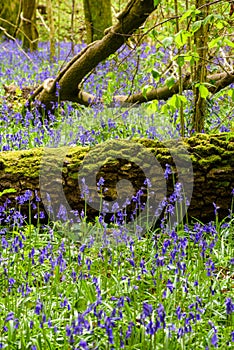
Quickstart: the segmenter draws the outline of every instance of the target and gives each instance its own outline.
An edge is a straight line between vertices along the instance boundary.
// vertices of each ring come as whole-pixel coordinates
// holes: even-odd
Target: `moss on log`
[[[60,204],[68,203],[64,206],[80,212],[87,209],[87,217],[91,219],[98,214],[97,203],[85,205],[85,200],[81,194],[81,175],[89,173],[95,178],[90,182],[89,195],[98,192],[96,185],[100,177],[104,177],[106,190],[103,194],[103,199],[112,203],[117,197],[118,183],[122,183],[122,197],[136,193],[140,188],[143,192],[142,198],[146,198],[148,189],[145,185],[146,176],[155,184],[154,189],[154,197],[158,205],[165,195],[169,196],[173,191],[175,182],[182,179],[183,185],[189,192],[192,188],[190,204],[188,208],[188,215],[203,221],[214,220],[214,202],[219,208],[218,212],[220,218],[226,217],[231,207],[232,197],[231,193],[234,187],[234,133],[223,133],[214,135],[199,134],[189,138],[162,142],[148,139],[141,139],[132,141],[124,140],[106,142],[92,148],[86,147],[79,147],[52,149],[44,149],[40,148],[22,151],[0,152],[0,191],[11,188],[16,189],[16,194],[3,195],[0,199],[1,205],[6,200],[6,196],[12,200],[11,206],[15,205],[14,199],[16,195],[23,195],[27,189],[38,192],[44,200],[40,203],[41,207],[52,205],[55,214],[59,211]],[[166,164],[170,165],[174,175],[170,174],[166,182],[164,178],[164,172]],[[29,213],[25,205],[21,209],[25,214]],[[152,159],[156,159],[157,164],[151,164]],[[48,200],[47,192],[50,196],[51,204]]]

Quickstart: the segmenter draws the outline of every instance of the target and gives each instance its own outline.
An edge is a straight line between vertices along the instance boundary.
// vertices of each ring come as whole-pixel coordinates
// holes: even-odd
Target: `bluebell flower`
[[[218,346],[218,339],[217,334],[215,331],[211,338],[211,343],[216,349]]]
[[[130,322],[129,322],[125,337],[126,339],[130,338],[131,334],[132,334],[132,330],[135,325],[132,321]]]
[[[143,310],[141,314],[141,319],[143,319],[143,321],[146,317],[150,317],[152,315],[153,309],[152,305],[145,302],[143,302]]]
[[[147,185],[148,188],[152,187],[152,185],[149,179],[147,177],[144,182],[144,185]]]
[[[226,311],[227,315],[232,314],[234,311],[234,303],[233,303],[231,298],[227,297],[229,298],[226,298],[225,303],[226,307]]]
[[[67,215],[67,211],[64,205],[60,205],[57,215],[57,219],[61,219],[63,221],[67,221],[68,217]]]
[[[165,167],[164,178],[167,179],[168,179],[170,174],[172,174],[171,166],[168,164],[165,165],[166,169]]]
[[[100,190],[102,186],[103,186],[105,181],[103,177],[100,177],[99,181],[97,182],[97,186],[98,190]]]
[[[40,315],[41,312],[43,308],[43,304],[41,303],[40,299],[37,299],[35,310],[34,309],[35,314]]]
[[[166,285],[167,287],[170,291],[172,293],[175,288],[173,284],[169,278]]]
[[[231,334],[231,341],[234,342],[234,331],[232,331]]]
[[[80,347],[85,350],[89,350],[89,348],[87,342],[85,340],[81,340],[79,343],[79,347]]]
[[[10,312],[10,314],[9,312],[5,319],[5,322],[7,322],[11,320],[14,320],[14,312]]]
[[[218,207],[213,201],[214,211],[215,215],[219,214],[218,213],[218,209],[220,209],[220,207]]]

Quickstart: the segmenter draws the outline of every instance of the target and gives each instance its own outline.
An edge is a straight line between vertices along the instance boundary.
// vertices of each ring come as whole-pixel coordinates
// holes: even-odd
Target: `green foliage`
[[[14,193],[17,191],[15,189],[11,188],[10,189],[6,189],[1,192],[0,193],[0,197],[6,194]]]

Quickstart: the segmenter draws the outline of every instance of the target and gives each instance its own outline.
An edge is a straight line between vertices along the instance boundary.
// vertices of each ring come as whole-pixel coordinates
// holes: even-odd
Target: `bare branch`
[[[179,94],[179,82],[177,81],[170,89],[166,86],[161,87],[153,89],[147,92],[146,95],[141,92],[134,94],[130,96],[124,95],[118,95],[114,96],[112,101],[111,106],[118,104],[125,106],[131,104],[140,104],[154,100],[167,100],[175,94]],[[218,73],[208,76],[207,80],[210,85],[207,89],[213,94],[214,94],[234,82],[234,71],[229,73]],[[86,106],[98,104],[103,103],[103,99],[98,99],[93,95],[86,92],[80,91],[77,98],[77,102]],[[191,76],[187,74],[183,82],[183,90],[192,90],[192,83],[190,77]]]

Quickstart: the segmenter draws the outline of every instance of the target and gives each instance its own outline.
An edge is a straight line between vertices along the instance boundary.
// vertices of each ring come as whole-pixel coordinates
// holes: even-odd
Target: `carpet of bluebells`
[[[85,214],[81,212],[73,226],[63,221],[62,214],[57,215],[57,220],[44,225],[40,223],[40,215],[26,222],[19,208],[24,204],[28,205],[30,218],[31,208],[34,212],[40,200],[37,193],[27,192],[17,198],[18,206],[13,208],[9,199],[0,208],[0,274],[1,282],[0,305],[0,349],[117,349],[205,349],[234,349],[234,200],[227,219],[219,222],[219,209],[214,205],[217,220],[204,224],[197,221],[172,227],[162,219],[159,228],[141,234],[141,227],[136,225],[134,235],[115,216],[111,224],[106,224],[101,215],[96,220],[96,224],[87,223]],[[165,102],[138,108],[128,109],[96,107],[88,110],[68,103],[64,105],[55,113],[46,118],[35,111],[26,111],[22,114],[23,101],[20,90],[23,86],[40,84],[44,79],[55,76],[68,56],[69,44],[60,45],[59,59],[50,64],[48,47],[42,43],[39,52],[26,55],[14,42],[1,42],[0,47],[0,70],[1,82],[7,85],[13,83],[19,86],[16,98],[6,100],[1,86],[0,144],[1,152],[42,146],[77,145],[93,145],[111,138],[123,138],[142,137],[166,139],[179,136],[178,111],[168,109]],[[108,100],[109,94],[128,93],[137,58],[129,49],[119,51],[119,59],[104,62],[84,83],[85,89]],[[138,53],[143,60],[143,67],[138,71],[135,91],[143,84],[156,86],[149,72],[154,60],[156,67],[167,63],[169,58],[165,50],[142,46]],[[223,93],[210,103],[210,123],[216,132],[230,130],[233,115],[230,111],[230,96]],[[167,201],[166,212],[179,210],[181,195],[176,186],[174,192]],[[185,93],[189,104],[184,111],[187,121],[186,128],[189,135],[189,119],[192,109],[192,95],[189,91]],[[81,241],[75,237],[81,232],[85,238]],[[126,66],[119,69],[119,62]],[[234,191],[229,195],[234,198]]]

